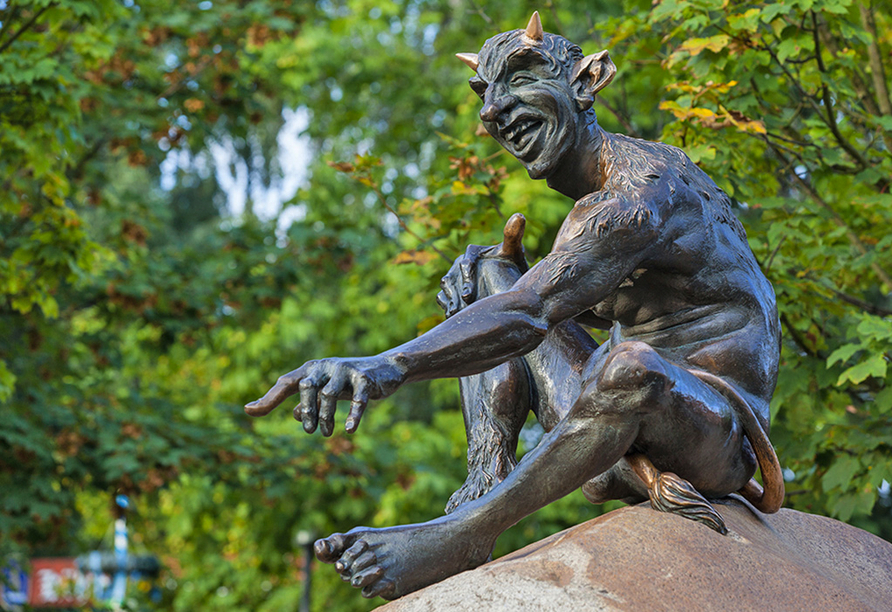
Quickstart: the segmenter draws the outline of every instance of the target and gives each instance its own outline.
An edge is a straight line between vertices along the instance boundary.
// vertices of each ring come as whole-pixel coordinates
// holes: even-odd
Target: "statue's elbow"
[[[544,337],[547,333],[550,327],[547,308],[544,300],[536,292],[529,290],[515,291],[509,303],[509,309],[514,312],[521,326],[535,336]]]

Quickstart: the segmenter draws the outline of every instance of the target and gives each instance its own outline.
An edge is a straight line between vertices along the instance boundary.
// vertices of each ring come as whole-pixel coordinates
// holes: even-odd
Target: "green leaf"
[[[6,401],[11,396],[14,389],[17,378],[13,373],[9,371],[5,361],[0,360],[0,401]]]
[[[841,488],[845,489],[860,468],[860,463],[858,459],[847,454],[842,454],[836,458],[834,462],[821,479],[821,484],[823,491],[827,492],[835,488]]]
[[[774,2],[769,4],[761,9],[760,19],[764,23],[768,23],[780,15],[785,15],[791,12],[794,8],[793,3],[782,2]]]
[[[786,59],[795,54],[801,49],[796,38],[790,38],[783,41],[777,46],[777,57],[780,62],[784,62]]]
[[[864,337],[877,341],[883,341],[892,339],[892,319],[878,317],[876,316],[866,316],[857,327],[857,332]]]
[[[892,385],[888,385],[874,397],[874,402],[878,413],[883,414],[889,412],[892,407]]]
[[[838,362],[844,362],[851,358],[855,353],[863,348],[861,344],[856,344],[847,344],[840,347],[833,351],[828,357],[826,361],[828,368]]]
[[[855,384],[859,384],[871,376],[879,378],[885,377],[887,369],[887,363],[883,354],[875,354],[866,360],[845,370],[839,377],[837,382],[837,386],[843,385],[846,381],[850,381]]]

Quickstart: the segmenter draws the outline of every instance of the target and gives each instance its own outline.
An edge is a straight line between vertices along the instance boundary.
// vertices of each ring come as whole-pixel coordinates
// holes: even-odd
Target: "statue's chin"
[[[554,171],[558,165],[560,159],[564,158],[565,147],[557,147],[543,151],[533,160],[524,164],[530,178],[537,180],[548,178]]]
[[[538,152],[532,160],[528,161],[520,160],[526,169],[530,178],[537,180],[547,178],[553,169],[554,163],[554,155],[549,153],[550,149],[547,147],[538,147]]]
[[[547,178],[550,169],[544,164],[531,164],[526,166],[527,171],[530,178],[536,180]]]

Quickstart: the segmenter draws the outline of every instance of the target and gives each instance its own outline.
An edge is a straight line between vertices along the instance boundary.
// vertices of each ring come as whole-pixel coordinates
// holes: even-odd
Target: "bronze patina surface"
[[[490,135],[523,164],[530,175],[575,201],[548,256],[529,268],[521,245],[525,220],[517,214],[506,225],[504,242],[494,247],[471,246],[444,277],[438,300],[448,319],[420,337],[373,357],[316,359],[281,377],[265,396],[245,407],[248,414],[261,417],[298,392],[301,400],[294,413],[307,432],[333,433],[337,401],[351,402],[345,430],[355,432],[369,401],[386,397],[409,381],[459,376],[469,443],[469,480],[450,498],[446,515],[425,523],[378,529],[361,527],[317,541],[316,554],[366,595],[396,598],[486,562],[500,533],[534,511],[580,487],[591,501],[651,499],[652,507],[689,516],[723,533],[727,526],[708,500],[739,491],[765,512],[777,511],[784,497],[777,461],[767,439],[770,400],[776,383],[780,344],[774,292],[755,260],[726,194],[678,148],[609,133],[599,127],[593,107],[595,95],[613,79],[616,69],[606,50],[585,57],[577,45],[543,30],[537,13],[526,28],[502,33],[485,42],[479,54],[458,55],[476,73],[469,82],[484,104],[479,116]],[[531,409],[547,431],[539,445],[516,463],[517,434]],[[598,346],[583,326],[610,329],[609,340]],[[766,479],[765,492],[751,480],[758,462]]]

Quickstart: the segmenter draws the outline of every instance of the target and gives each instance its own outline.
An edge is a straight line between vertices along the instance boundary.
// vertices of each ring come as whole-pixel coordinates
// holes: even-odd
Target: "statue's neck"
[[[586,195],[599,191],[602,187],[605,179],[601,159],[602,149],[604,141],[609,135],[599,127],[593,113],[590,120],[580,127],[575,146],[571,149],[552,175],[547,178],[547,183],[549,187],[577,201]]]

